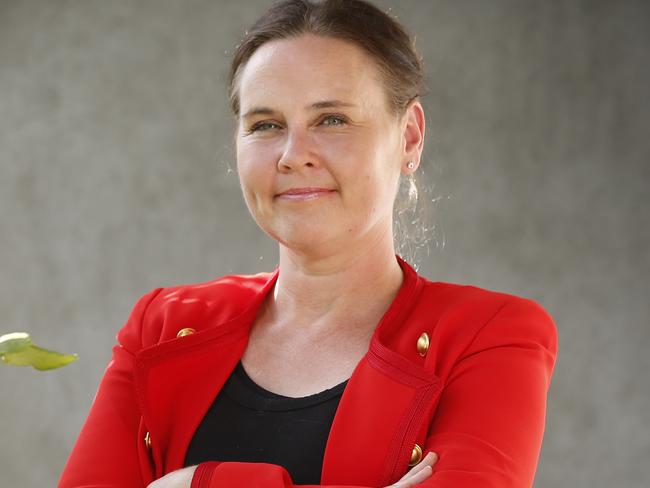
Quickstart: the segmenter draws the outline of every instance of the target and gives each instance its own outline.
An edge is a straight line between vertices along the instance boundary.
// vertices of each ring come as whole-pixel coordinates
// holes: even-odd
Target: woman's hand
[[[403,476],[400,480],[386,488],[409,488],[415,486],[428,478],[432,473],[432,467],[438,459],[437,454],[433,452],[428,452],[426,456],[416,465]]]
[[[171,472],[159,479],[154,481],[147,486],[147,488],[190,488],[192,479],[197,466],[189,466],[191,467],[184,468]]]

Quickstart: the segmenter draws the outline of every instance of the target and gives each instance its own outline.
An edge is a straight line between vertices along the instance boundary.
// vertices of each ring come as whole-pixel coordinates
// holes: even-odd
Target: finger
[[[432,470],[432,466],[428,465],[419,471],[412,477],[406,482],[411,484],[408,486],[414,486],[422,482],[431,476],[433,472]]]
[[[409,488],[413,487],[427,479],[432,473],[432,466],[427,465],[421,469],[407,480],[398,482],[395,486],[395,488]]]
[[[400,481],[410,479],[410,477],[422,470],[424,467],[432,465],[436,462],[438,458],[435,452],[430,451],[426,455],[421,462],[416,465],[401,478]]]

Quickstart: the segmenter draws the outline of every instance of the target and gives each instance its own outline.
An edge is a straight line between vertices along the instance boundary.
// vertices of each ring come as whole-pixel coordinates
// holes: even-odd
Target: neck
[[[277,326],[287,330],[299,328],[317,332],[349,329],[366,330],[374,328],[397,294],[403,281],[403,273],[397,261],[392,240],[383,245],[367,246],[367,252],[360,253],[356,250],[328,255],[321,255],[317,258],[294,253],[285,247],[280,246],[280,273],[266,308],[269,317]]]

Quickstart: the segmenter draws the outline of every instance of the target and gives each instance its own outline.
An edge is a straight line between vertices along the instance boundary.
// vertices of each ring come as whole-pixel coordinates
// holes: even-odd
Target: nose
[[[316,159],[313,150],[313,145],[308,134],[303,131],[295,130],[288,134],[283,152],[281,156],[278,160],[277,167],[280,172],[289,172],[299,170],[305,167],[314,167]]]

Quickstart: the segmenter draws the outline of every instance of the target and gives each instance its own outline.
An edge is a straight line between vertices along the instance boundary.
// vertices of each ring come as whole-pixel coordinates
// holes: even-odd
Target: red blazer
[[[430,449],[440,455],[432,476],[418,486],[429,488],[519,488],[532,486],[544,431],[547,394],[557,353],[557,333],[552,317],[533,300],[471,286],[427,281],[397,255],[405,277],[398,294],[376,328],[367,353],[357,365],[342,396],[325,449],[320,487],[386,487],[405,475],[419,445],[425,455]],[[186,450],[199,423],[246,349],[249,329],[263,300],[278,278],[278,270],[252,275],[229,275],[206,283],[153,289],[136,302],[125,325],[118,333],[111,360],[102,379],[89,414],[61,476],[58,488],[140,488],[169,472],[183,467]],[[218,462],[199,464],[191,488],[294,487],[285,468],[268,463]],[[197,332],[184,335],[178,331],[190,328]]]

